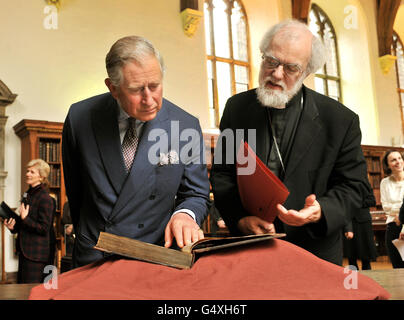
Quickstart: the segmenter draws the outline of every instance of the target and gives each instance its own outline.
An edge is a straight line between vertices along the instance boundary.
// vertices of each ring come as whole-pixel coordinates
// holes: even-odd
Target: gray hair
[[[47,186],[51,185],[50,184],[48,180],[48,177],[50,173],[50,167],[48,163],[41,159],[33,159],[25,166],[28,168],[34,167],[38,169],[39,174],[42,179],[42,183]]]
[[[127,36],[116,41],[112,46],[106,57],[106,67],[108,75],[113,85],[119,86],[122,80],[122,74],[121,69],[127,62],[133,61],[141,65],[144,58],[154,56],[159,61],[162,77],[164,73],[164,65],[162,57],[158,51],[149,40],[139,36]]]
[[[325,64],[326,58],[326,48],[322,42],[317,36],[313,35],[312,44],[311,56],[306,71],[307,75],[315,72],[319,69]],[[293,26],[302,28],[307,30],[311,32],[307,25],[297,20],[286,20],[275,25],[265,33],[262,39],[259,47],[261,52],[265,53],[270,45],[275,35],[281,30],[287,27]],[[295,37],[295,35],[290,33],[289,38]]]

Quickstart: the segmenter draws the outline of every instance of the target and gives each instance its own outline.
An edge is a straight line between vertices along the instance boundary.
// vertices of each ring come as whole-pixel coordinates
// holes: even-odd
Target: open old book
[[[187,269],[191,268],[196,259],[196,254],[221,249],[234,246],[238,246],[281,237],[285,236],[285,234],[271,234],[255,235],[232,237],[223,237],[205,238],[194,243],[179,250],[167,248],[133,239],[104,232],[100,232],[98,242],[94,248],[102,251],[140,260],[164,265],[181,269]]]

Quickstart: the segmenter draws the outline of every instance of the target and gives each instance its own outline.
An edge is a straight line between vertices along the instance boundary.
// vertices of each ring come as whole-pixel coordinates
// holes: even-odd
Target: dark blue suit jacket
[[[73,256],[75,266],[81,266],[103,258],[105,254],[93,248],[97,241],[100,230],[152,243],[158,243],[163,240],[165,228],[173,212],[180,209],[188,209],[195,212],[197,223],[201,224],[207,213],[207,203],[209,191],[209,184],[204,157],[204,145],[199,120],[163,98],[163,106],[154,119],[144,124],[131,172],[127,174],[124,167],[118,125],[118,106],[115,99],[107,92],[72,105],[65,121],[63,132],[63,164],[66,190],[69,201],[72,219],[76,233],[76,238]],[[159,156],[174,150],[178,155],[180,161],[176,164],[158,163]]]

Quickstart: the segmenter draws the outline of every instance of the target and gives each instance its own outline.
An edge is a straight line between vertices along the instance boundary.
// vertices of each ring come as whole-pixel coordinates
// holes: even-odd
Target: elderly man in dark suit
[[[147,39],[133,36],[120,39],[111,48],[106,58],[108,77],[105,82],[110,92],[96,96],[72,105],[65,121],[63,132],[63,160],[66,189],[76,236],[73,258],[74,266],[80,266],[103,258],[104,254],[94,249],[100,230],[152,243],[161,243],[170,248],[174,237],[179,248],[203,237],[203,233],[199,226],[207,213],[209,185],[204,157],[204,148],[200,125],[197,119],[162,97],[163,87],[163,62],[157,50]]]
[[[216,205],[232,233],[255,234],[277,231],[287,233],[286,239],[310,251],[319,257],[337,264],[342,264],[342,244],[341,229],[344,225],[345,215],[353,209],[361,206],[366,178],[366,165],[361,149],[361,135],[358,116],[353,112],[338,102],[311,90],[302,85],[304,79],[323,65],[325,54],[323,45],[310,31],[305,24],[291,20],[276,25],[266,33],[261,43],[262,61],[259,78],[259,88],[235,95],[228,100],[220,124],[220,131],[235,134],[237,129],[244,131],[244,140],[249,143],[258,156],[284,183],[291,193],[283,206],[278,204],[278,218],[273,225],[251,215],[243,208],[237,188],[235,165],[224,160],[230,156],[234,157],[238,147],[235,143],[234,150],[226,150],[226,145],[220,136],[215,154],[215,160],[219,152],[223,163],[214,163],[211,176],[211,181]],[[249,129],[254,135],[248,134]],[[269,197],[272,190],[268,190]]]

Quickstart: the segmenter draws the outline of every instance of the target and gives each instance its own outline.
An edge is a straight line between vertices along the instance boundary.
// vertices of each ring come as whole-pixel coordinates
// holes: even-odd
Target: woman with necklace
[[[402,225],[399,219],[399,212],[403,202],[404,192],[404,161],[401,152],[391,150],[386,152],[383,158],[383,167],[384,171],[388,176],[381,181],[380,186],[381,201],[383,209],[387,216],[386,223],[387,224],[385,237],[387,252],[393,267],[394,268],[404,268],[404,262],[395,246],[393,245],[392,240],[399,238],[402,229]]]
[[[48,189],[49,184],[47,178],[50,172],[50,168],[48,164],[41,159],[34,159],[27,164],[26,179],[29,188],[24,196],[19,209],[20,217],[17,221],[13,219],[9,219],[5,221],[5,226],[13,233],[18,233],[17,242],[17,250],[19,253],[18,283],[38,283],[42,282],[45,276],[44,271],[45,266],[49,264],[50,250],[50,233],[52,226],[54,207],[54,201],[49,194]]]

